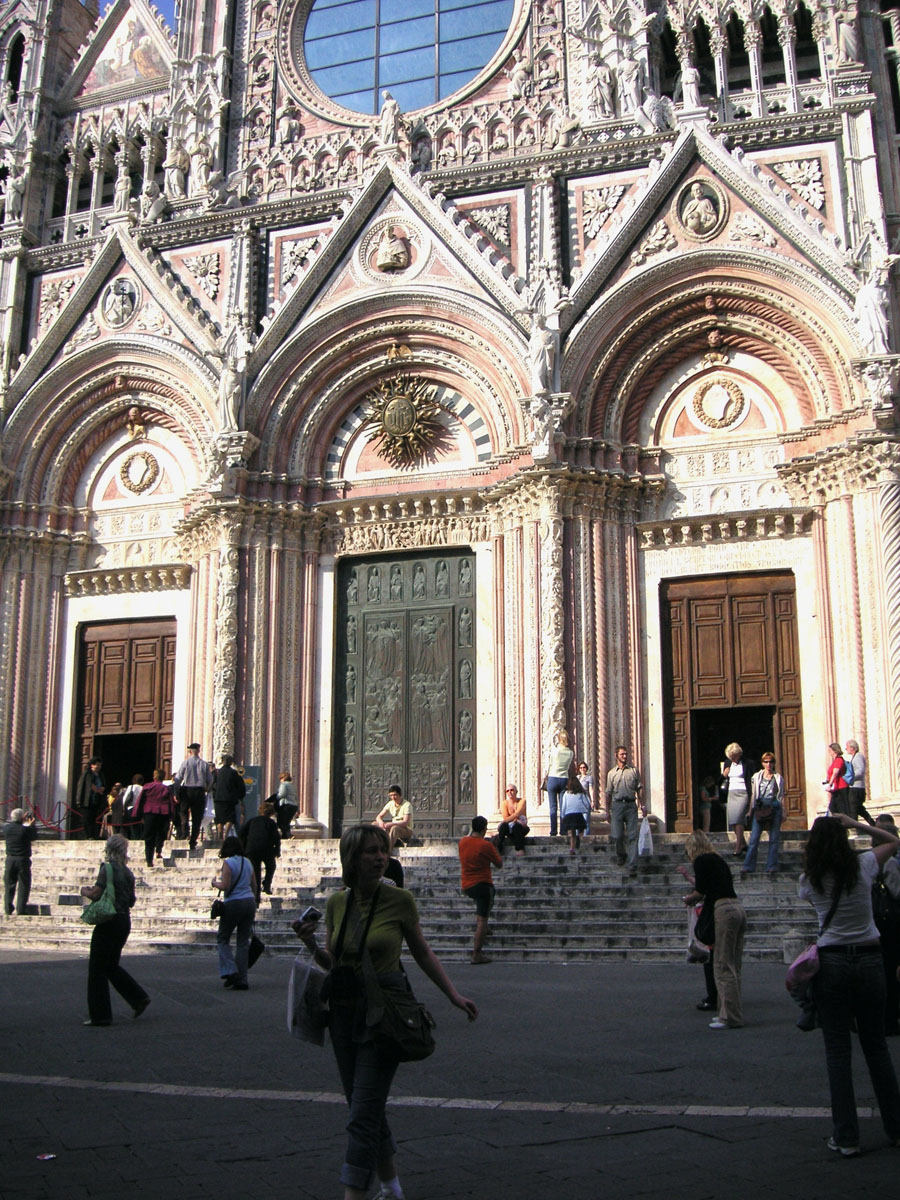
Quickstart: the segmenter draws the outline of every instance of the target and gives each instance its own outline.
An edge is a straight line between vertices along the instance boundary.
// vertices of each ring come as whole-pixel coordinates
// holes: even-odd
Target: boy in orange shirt
[[[495,893],[492,877],[492,865],[502,869],[502,859],[496,847],[485,838],[487,819],[477,815],[472,821],[472,832],[460,840],[458,848],[461,867],[461,889],[476,905],[476,924],[473,953],[471,959],[473,965],[487,964],[492,960],[481,952],[488,930],[488,921]]]

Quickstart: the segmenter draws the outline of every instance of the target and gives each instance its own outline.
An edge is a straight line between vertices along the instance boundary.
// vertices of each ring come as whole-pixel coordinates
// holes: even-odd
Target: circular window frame
[[[378,114],[367,114],[344,108],[327,96],[315,82],[306,63],[304,44],[305,23],[316,0],[295,0],[279,11],[276,30],[276,57],[281,82],[293,99],[302,103],[313,114],[345,126],[364,127],[378,123]],[[484,67],[473,75],[471,81],[447,97],[431,105],[408,111],[421,118],[443,111],[464,101],[481,87],[492,76],[496,74],[522,38],[532,9],[529,0],[515,0],[509,28],[496,52]]]

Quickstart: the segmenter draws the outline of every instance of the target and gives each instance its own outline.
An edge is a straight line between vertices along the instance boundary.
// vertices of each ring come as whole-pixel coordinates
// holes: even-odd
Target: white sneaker
[[[855,1157],[861,1154],[859,1145],[853,1146],[842,1146],[837,1144],[833,1136],[828,1139],[827,1144],[828,1149],[838,1153],[844,1157]]]
[[[727,1021],[722,1020],[717,1017],[709,1023],[709,1029],[725,1029],[729,1028]]]

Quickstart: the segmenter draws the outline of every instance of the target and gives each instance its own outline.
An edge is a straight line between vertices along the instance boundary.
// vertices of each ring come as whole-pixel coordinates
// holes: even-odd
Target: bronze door
[[[452,551],[342,562],[339,567],[334,760],[335,832],[358,821],[369,821],[385,806],[389,786],[398,783],[413,806],[415,832],[428,836],[450,836],[475,815],[475,559],[471,553]]]
[[[784,776],[786,790],[785,821],[794,827],[806,826],[802,718],[794,577],[790,571],[678,580],[663,584],[661,598],[661,623],[663,639],[667,820],[678,831],[688,831],[694,826],[694,804],[704,774],[716,770],[728,741],[741,743],[746,756],[756,759],[767,749],[774,751],[777,771]]]

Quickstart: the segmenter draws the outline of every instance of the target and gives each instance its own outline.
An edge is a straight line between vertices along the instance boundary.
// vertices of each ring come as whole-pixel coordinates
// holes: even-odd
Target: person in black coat
[[[215,821],[219,838],[223,839],[231,834],[234,830],[237,806],[246,796],[246,786],[240,773],[233,768],[233,758],[229,755],[223,755],[221,766],[216,773],[213,791]]]
[[[257,905],[260,901],[260,886],[266,894],[271,894],[271,886],[276,866],[276,859],[280,854],[281,835],[274,817],[274,806],[267,800],[262,806],[259,815],[246,822],[239,835],[247,858],[252,864],[256,880]],[[262,865],[266,865],[265,876],[260,885]]]
[[[101,770],[102,762],[100,758],[92,758],[85,768],[77,783],[69,832],[90,838],[101,839],[100,819],[105,805],[106,786]]]

